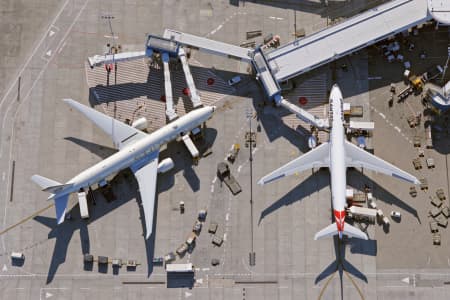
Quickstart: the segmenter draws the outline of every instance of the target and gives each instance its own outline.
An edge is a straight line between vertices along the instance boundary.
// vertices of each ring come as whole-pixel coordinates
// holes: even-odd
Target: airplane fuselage
[[[102,181],[106,178],[130,166],[152,152],[159,150],[161,146],[188,132],[201,124],[210,118],[215,108],[213,107],[204,107],[193,111],[183,116],[177,120],[159,129],[133,144],[126,146],[116,153],[103,160],[91,167],[83,171],[68,181],[67,184],[73,184],[59,192],[58,195],[69,194],[89,187]],[[50,198],[55,197],[53,194]]]
[[[331,176],[331,190],[333,211],[340,239],[342,235],[345,219],[346,195],[346,176],[345,149],[344,145],[345,141],[343,121],[344,123],[343,110],[343,99],[342,94],[338,86],[334,85],[331,90],[329,103],[330,107],[329,121],[331,126],[330,139],[330,166],[329,168]]]

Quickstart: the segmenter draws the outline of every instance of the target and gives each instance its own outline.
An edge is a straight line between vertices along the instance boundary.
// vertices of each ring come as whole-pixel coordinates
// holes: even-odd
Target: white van
[[[228,79],[228,83],[231,87],[232,86],[240,82],[241,82],[241,78],[240,76],[236,76],[234,77],[229,80]]]

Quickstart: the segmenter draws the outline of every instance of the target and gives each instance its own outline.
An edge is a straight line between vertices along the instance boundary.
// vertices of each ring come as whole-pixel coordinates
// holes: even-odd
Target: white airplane
[[[199,126],[210,118],[215,110],[215,106],[208,106],[194,110],[149,135],[133,127],[112,118],[70,99],[64,99],[65,102],[83,114],[105,132],[110,135],[118,152],[82,172],[64,184],[58,182],[39,175],[34,175],[30,178],[41,187],[43,191],[51,193],[48,199],[55,199],[55,204],[57,221],[58,225],[64,221],[68,200],[71,193],[82,191],[97,183],[103,184],[107,177],[129,167],[137,178],[144,210],[146,229],[146,238],[148,239],[152,232],[157,174],[165,172],[173,167],[173,162],[169,157],[158,164],[158,157],[161,146],[179,137],[189,133],[193,129]]]
[[[305,170],[315,168],[328,167],[331,174],[332,205],[335,219],[335,223],[331,224],[317,233],[314,238],[316,240],[321,238],[338,234],[340,239],[342,239],[343,234],[352,237],[367,239],[367,234],[345,222],[346,210],[346,169],[349,167],[358,167],[365,168],[401,179],[416,184],[420,183],[416,177],[373,155],[344,139],[344,131],[343,100],[342,94],[338,86],[334,85],[331,91],[329,104],[330,108],[329,120],[330,128],[330,140],[313,149],[262,178],[258,183],[263,185],[283,177]]]

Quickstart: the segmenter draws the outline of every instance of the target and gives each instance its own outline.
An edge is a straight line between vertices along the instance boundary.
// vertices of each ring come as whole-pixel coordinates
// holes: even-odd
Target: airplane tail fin
[[[30,178],[43,189],[41,190],[49,193],[56,194],[62,191],[63,189],[67,187],[72,186],[72,184],[63,184],[58,182],[39,175],[34,175]]]
[[[366,234],[359,229],[347,223],[344,224],[344,229],[342,233],[350,237],[353,237],[362,239],[367,240],[368,238]],[[333,236],[339,234],[339,232],[337,229],[336,223],[333,223],[316,233],[314,240],[316,240],[327,237]]]

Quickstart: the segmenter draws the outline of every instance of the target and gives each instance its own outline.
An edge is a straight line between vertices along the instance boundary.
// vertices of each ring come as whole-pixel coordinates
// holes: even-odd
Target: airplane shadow
[[[335,253],[335,260],[328,265],[315,279],[315,283],[316,285],[324,279],[329,277],[338,272],[339,276],[340,286],[341,299],[343,299],[343,275],[346,271],[348,276],[352,275],[357,278],[366,283],[368,283],[367,277],[345,258],[345,249],[346,245],[350,240],[345,238],[341,241],[337,235],[333,236],[333,240]]]
[[[279,0],[247,0],[243,1],[235,0],[229,0],[230,5],[239,7],[243,5],[247,2],[263,5],[285,9],[289,9],[319,15],[324,18],[326,17],[333,19],[350,17],[358,13],[363,8],[369,6],[366,10],[367,10],[388,0],[375,0],[370,2],[362,0],[348,0],[344,1],[334,0],[322,0],[318,1],[306,0],[289,1]],[[329,5],[326,5],[327,1]]]
[[[102,195],[98,190],[94,190],[95,204],[88,200],[88,203],[90,216],[89,220],[85,220],[81,219],[78,202],[67,212],[72,216],[71,220],[66,220],[61,224],[57,226],[55,218],[40,216],[34,217],[34,220],[50,228],[48,239],[56,239],[56,240],[49,268],[46,283],[48,284],[52,282],[59,266],[65,262],[67,254],[68,246],[75,232],[78,230],[80,234],[81,248],[83,254],[89,253],[90,249],[90,243],[88,225],[134,198],[137,190],[137,184],[135,184],[125,193],[119,193],[122,195],[127,195],[127,197],[117,197],[117,199],[108,203],[104,200]],[[120,173],[112,179],[111,184],[116,195],[120,194],[115,191],[119,188],[123,191],[129,185],[122,182],[127,178],[126,171]]]
[[[293,189],[286,194],[281,198],[265,209],[261,212],[258,224],[259,225],[264,218],[268,215],[272,213],[277,210],[283,206],[287,206],[297,201],[303,200],[304,198],[325,187],[329,184],[329,180],[320,180],[320,176],[324,176],[324,172],[329,172],[325,169],[321,169],[315,172],[305,180],[298,185]]]
[[[400,199],[384,188],[376,182],[367,176],[362,172],[356,169],[353,169],[349,172],[353,172],[364,178],[365,184],[371,188],[374,197],[384,202],[389,204],[394,205],[404,210],[414,216],[415,216],[419,223],[421,224],[420,218],[416,209]],[[347,183],[353,187],[355,187],[351,181]],[[361,189],[361,187],[358,188]]]
[[[72,142],[86,149],[91,153],[96,155],[101,158],[104,159],[116,153],[117,151],[116,149],[106,146],[91,142],[87,141],[74,137],[65,137],[64,139]]]

